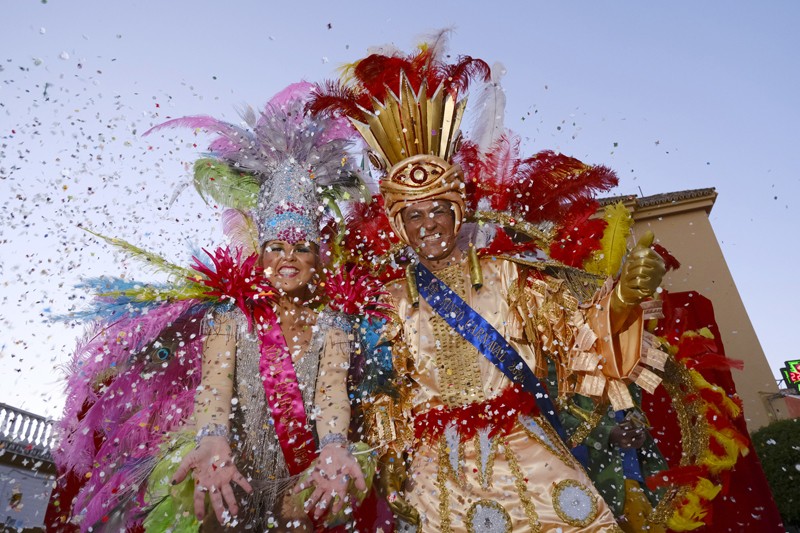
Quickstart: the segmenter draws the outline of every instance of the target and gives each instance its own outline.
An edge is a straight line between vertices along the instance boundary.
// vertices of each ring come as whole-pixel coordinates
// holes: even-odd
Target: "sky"
[[[720,195],[709,217],[774,375],[785,360],[798,356],[793,337],[800,308],[792,285],[800,258],[792,233],[800,224],[800,181],[796,161],[800,107],[797,102],[800,4],[793,1],[749,2],[740,1],[676,2],[591,1],[459,2],[414,3],[341,1],[337,2],[191,1],[3,0],[0,11],[0,401],[54,418],[63,409],[63,365],[68,361],[83,327],[50,320],[87,304],[88,293],[74,287],[84,277],[111,274],[142,280],[158,279],[81,228],[124,239],[185,264],[190,260],[187,242],[209,247],[223,242],[218,212],[187,190],[169,207],[174,188],[188,181],[187,168],[207,145],[207,138],[185,131],[144,138],[141,133],[170,117],[205,114],[237,122],[236,106],[261,105],[289,83],[334,77],[336,67],[364,56],[369,46],[390,43],[409,51],[418,32],[455,25],[450,51],[505,64],[506,126],[522,135],[524,154],[550,149],[617,170],[621,185],[610,194],[652,194],[715,186]]]

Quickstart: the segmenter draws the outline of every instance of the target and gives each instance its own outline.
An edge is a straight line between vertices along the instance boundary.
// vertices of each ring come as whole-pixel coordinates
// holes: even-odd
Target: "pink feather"
[[[76,500],[72,511],[77,515],[85,511],[82,532],[101,519],[119,500],[121,488],[138,484],[148,463],[140,460],[156,455],[167,432],[180,430],[193,410],[194,390],[199,383],[202,348],[201,326],[202,313],[192,313],[192,307],[198,303],[192,300],[166,304],[145,314],[127,315],[114,321],[95,324],[86,339],[80,345],[68,369],[67,387],[68,397],[64,416],[60,425],[62,439],[54,454],[60,472],[71,472],[81,478],[91,474]],[[171,331],[180,332],[184,345],[163,362],[150,360],[143,353],[132,360],[131,349],[149,345],[169,327]]]
[[[232,126],[227,123],[206,115],[197,115],[195,116],[190,116],[173,119],[155,126],[144,133],[143,136],[147,136],[152,133],[166,129],[175,129],[180,128],[195,129],[199,128],[206,129],[210,131],[222,131]]]
[[[248,256],[258,252],[257,247],[257,243],[258,235],[252,217],[248,214],[242,211],[235,209],[228,209],[223,212],[221,216],[223,227],[223,232],[230,240],[231,247],[241,249],[244,256]]]

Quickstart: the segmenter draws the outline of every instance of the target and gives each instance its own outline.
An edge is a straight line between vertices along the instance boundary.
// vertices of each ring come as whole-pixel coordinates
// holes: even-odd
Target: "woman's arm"
[[[205,515],[205,491],[208,494],[218,521],[223,524],[227,521],[225,503],[231,515],[238,514],[238,508],[230,482],[235,482],[249,493],[252,489],[248,482],[236,469],[228,440],[233,392],[233,381],[236,347],[235,321],[232,316],[219,314],[210,321],[210,331],[204,340],[201,384],[195,397],[195,417],[199,438],[197,447],[184,458],[172,480],[173,485],[181,483],[192,470],[195,478],[194,504],[196,517],[202,521]]]
[[[329,329],[327,333],[324,348],[320,358],[318,379],[315,394],[315,403],[319,408],[315,419],[317,431],[322,445],[336,435],[342,435],[342,441],[346,440],[350,419],[350,402],[347,387],[347,379],[350,360],[350,350],[353,343],[348,339],[351,335],[339,329]]]
[[[356,488],[362,491],[366,490],[366,484],[360,466],[348,449],[346,439],[350,418],[350,403],[347,387],[347,378],[349,366],[351,345],[350,334],[337,329],[330,329],[327,333],[324,349],[321,356],[315,396],[315,403],[318,408],[315,419],[321,447],[320,454],[309,478],[295,488],[295,492],[300,492],[309,485],[317,487],[306,502],[306,511],[310,515],[313,508],[315,518],[322,516],[333,502],[332,513],[337,514],[347,501],[347,482],[352,478],[355,482]]]
[[[233,378],[235,366],[236,340],[235,321],[230,314],[218,314],[209,325],[210,330],[203,343],[203,354],[201,383],[197,390],[194,412],[198,433],[213,423],[230,429],[231,402],[233,395]]]

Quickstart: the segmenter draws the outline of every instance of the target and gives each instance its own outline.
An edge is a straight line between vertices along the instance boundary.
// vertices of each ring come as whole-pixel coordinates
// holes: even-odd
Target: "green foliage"
[[[770,486],[779,511],[784,521],[793,524],[800,524],[800,491],[798,487],[800,483],[800,419],[777,421],[752,433],[751,437]]]

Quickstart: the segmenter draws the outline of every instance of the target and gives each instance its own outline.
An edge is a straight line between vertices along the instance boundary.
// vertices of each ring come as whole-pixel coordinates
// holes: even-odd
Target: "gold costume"
[[[489,428],[483,429],[465,443],[452,423],[434,443],[428,437],[416,442],[397,417],[393,420],[397,437],[393,447],[411,449],[404,498],[420,512],[423,532],[509,532],[548,531],[577,532],[620,531],[614,517],[576,460],[542,416],[531,416],[511,410],[499,416],[517,418],[509,432],[488,438]],[[434,273],[508,340],[537,375],[544,375],[542,352],[558,360],[565,376],[571,359],[577,357],[580,331],[585,323],[598,336],[590,350],[613,365],[639,359],[642,320],[614,339],[609,332],[608,295],[587,309],[580,309],[560,280],[544,276],[519,289],[519,267],[510,261],[491,258],[480,259],[485,284],[478,292],[471,287],[467,264],[459,264]],[[493,399],[512,384],[505,375],[435,314],[423,297],[415,309],[408,298],[405,279],[387,285],[397,316],[387,337],[394,336],[394,355],[399,372],[406,372],[411,393],[406,411],[409,423],[432,410],[452,408]],[[374,414],[384,440],[391,439],[388,421]],[[517,311],[521,301],[528,317],[523,328]],[[531,328],[538,332],[532,343],[525,339],[533,335]]]

